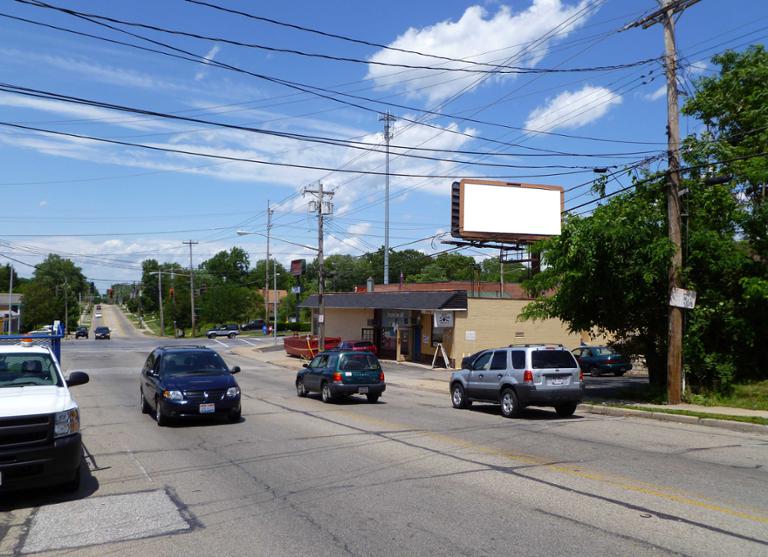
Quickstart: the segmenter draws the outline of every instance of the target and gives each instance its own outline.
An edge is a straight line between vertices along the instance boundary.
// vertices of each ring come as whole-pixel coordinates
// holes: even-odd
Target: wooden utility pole
[[[318,351],[325,351],[325,317],[324,284],[325,277],[324,268],[324,254],[323,250],[324,232],[324,215],[332,213],[332,202],[325,202],[325,196],[332,198],[335,192],[324,191],[322,181],[316,190],[305,188],[302,193],[313,195],[316,199],[310,202],[310,211],[317,211],[318,225],[318,309]]]
[[[193,245],[199,244],[198,242],[189,240],[181,243],[189,245],[190,267],[190,289],[191,311],[191,321],[192,337],[194,337],[196,332],[195,305],[194,304],[194,282],[193,259],[192,253]]]
[[[661,5],[660,9],[637,21],[625,26],[624,30],[639,26],[646,28],[662,22],[664,29],[665,57],[665,68],[667,83],[667,101],[668,121],[667,125],[668,143],[668,170],[667,201],[668,235],[674,249],[668,273],[668,296],[667,397],[669,404],[679,404],[682,399],[682,355],[683,319],[682,308],[670,305],[668,301],[673,290],[681,287],[682,255],[681,216],[680,203],[680,170],[679,149],[680,143],[678,93],[677,86],[677,60],[673,16],[698,2],[700,0],[659,0]]]

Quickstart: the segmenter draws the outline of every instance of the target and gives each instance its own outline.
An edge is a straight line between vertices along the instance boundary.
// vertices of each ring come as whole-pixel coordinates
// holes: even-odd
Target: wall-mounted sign
[[[453,312],[449,311],[435,311],[434,316],[433,327],[449,328],[454,326],[454,317]]]
[[[301,292],[301,287],[299,286],[295,286],[291,287],[291,292],[294,294],[300,294]]]
[[[475,341],[476,339],[476,331],[472,330],[469,330],[465,331],[465,340],[468,341]]]
[[[682,289],[680,288],[673,288],[670,297],[669,305],[675,307],[687,309],[692,309],[695,307],[696,295],[696,291]]]

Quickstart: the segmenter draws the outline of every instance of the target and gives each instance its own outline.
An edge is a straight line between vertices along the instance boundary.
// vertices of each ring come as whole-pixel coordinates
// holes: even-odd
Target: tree
[[[684,261],[683,276],[685,286],[697,292],[696,308],[687,311],[684,340],[684,364],[688,386],[695,391],[727,391],[732,382],[767,377],[768,355],[762,345],[768,334],[768,203],[762,192],[768,180],[768,162],[762,154],[768,151],[768,92],[768,55],[760,45],[740,54],[729,52],[712,59],[720,68],[719,75],[698,80],[695,93],[684,105],[683,111],[702,120],[706,131],[686,138],[682,151],[689,170],[684,173]],[[608,334],[646,356],[652,383],[665,384],[665,370],[668,291],[667,276],[671,245],[667,238],[663,177],[650,177],[636,184],[635,191],[613,197],[587,217],[566,217],[561,235],[539,244],[545,269],[525,284],[538,298],[523,311],[524,318],[560,317],[572,331],[594,329]]]
[[[228,251],[220,251],[212,257],[201,264],[200,269],[216,278],[217,280],[242,285],[246,284],[249,267],[249,257],[246,251],[238,247],[233,247]]]
[[[78,296],[88,294],[89,285],[81,271],[72,261],[50,253],[45,260],[36,266],[32,279],[22,284],[21,291],[24,295],[24,309],[22,318],[29,329],[52,323],[55,319],[64,322],[67,318],[69,329],[76,327],[79,317]]]
[[[201,298],[200,318],[203,322],[216,323],[235,322],[239,323],[245,321],[248,316],[250,307],[252,303],[252,292],[247,288],[231,284],[220,284],[207,290]]]

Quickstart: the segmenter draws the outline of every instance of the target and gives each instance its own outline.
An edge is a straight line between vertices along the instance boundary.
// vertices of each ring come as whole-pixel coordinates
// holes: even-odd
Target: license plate
[[[564,379],[556,378],[555,379],[551,379],[550,382],[551,385],[561,385],[564,383]]]
[[[369,392],[369,388],[367,387],[359,387],[358,389],[358,393],[363,394],[365,394]]]
[[[205,404],[200,404],[199,408],[199,412],[202,414],[207,413],[214,413],[215,411],[215,403],[207,403]]]

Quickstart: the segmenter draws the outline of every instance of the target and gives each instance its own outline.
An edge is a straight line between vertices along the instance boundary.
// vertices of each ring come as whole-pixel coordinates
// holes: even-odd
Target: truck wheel
[[[463,386],[459,383],[455,383],[452,388],[451,393],[451,397],[452,403],[454,408],[461,409],[466,409],[471,405],[471,401],[467,400]]]
[[[504,417],[509,418],[514,418],[519,416],[522,410],[515,392],[510,388],[506,388],[502,390],[500,397],[501,412]]]
[[[75,471],[73,479],[61,484],[60,489],[65,492],[72,492],[77,491],[80,487],[81,479],[81,473],[82,463]]]

